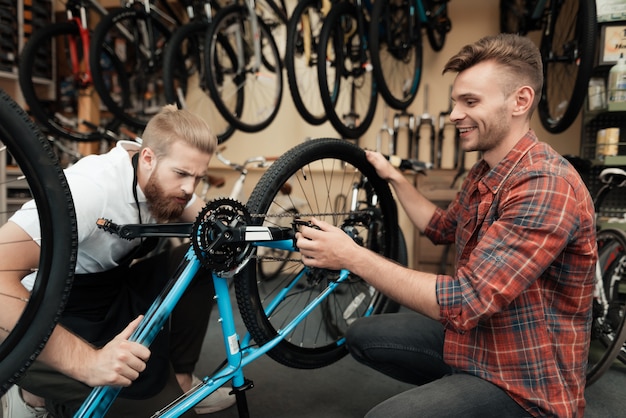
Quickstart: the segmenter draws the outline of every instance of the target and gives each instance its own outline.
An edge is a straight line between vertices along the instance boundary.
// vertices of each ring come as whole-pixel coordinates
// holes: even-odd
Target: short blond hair
[[[195,148],[204,153],[211,154],[215,152],[217,145],[217,139],[209,126],[205,120],[187,110],[182,109],[178,109],[176,105],[165,105],[147,124],[142,135],[142,148],[149,148],[153,150],[157,157],[167,155],[172,144],[177,141],[181,141]]]

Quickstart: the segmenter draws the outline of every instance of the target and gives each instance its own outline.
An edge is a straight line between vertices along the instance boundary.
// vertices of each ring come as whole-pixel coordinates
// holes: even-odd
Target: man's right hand
[[[92,387],[99,386],[129,386],[139,375],[146,367],[146,363],[150,356],[150,350],[146,347],[139,343],[127,341],[144,316],[140,316],[128,325],[125,329],[106,345],[95,352],[95,361],[87,368],[89,372],[85,380],[81,379],[85,383]]]

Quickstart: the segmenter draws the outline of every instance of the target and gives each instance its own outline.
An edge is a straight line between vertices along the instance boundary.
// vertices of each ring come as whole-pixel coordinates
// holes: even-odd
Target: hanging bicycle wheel
[[[367,36],[368,28],[358,28],[357,8],[353,3],[342,2],[334,4],[323,25],[318,48],[318,73],[321,97],[328,119],[332,125],[343,138],[352,139],[358,138],[365,133],[372,123],[377,103],[377,87],[373,73],[371,69],[370,56],[371,52],[363,42]]]
[[[282,215],[290,207],[296,208],[297,215],[305,219],[314,216],[341,228],[361,245],[392,259],[397,259],[400,242],[396,206],[387,183],[378,177],[373,167],[367,162],[364,151],[352,143],[337,139],[320,139],[302,143],[281,156],[262,177],[252,193],[247,205],[251,213],[266,216],[253,218],[254,223],[272,226],[284,222]],[[347,353],[343,337],[348,326],[357,318],[383,312],[386,307],[386,298],[357,276],[350,275],[348,279],[336,287],[333,292],[283,339],[268,355],[284,365],[299,368],[317,368],[333,363]],[[235,281],[236,297],[243,320],[256,343],[262,344],[275,337],[279,331],[337,278],[337,272],[327,270],[306,268],[299,260],[299,253],[293,252],[271,280],[258,280],[258,263],[276,263],[275,259],[265,260],[258,251],[257,258],[251,260]],[[288,181],[293,187],[286,199],[281,189]]]
[[[267,127],[277,115],[282,98],[283,79],[282,66],[277,47],[269,29],[260,17],[256,17],[259,29],[258,39],[255,38],[247,8],[237,5],[232,5],[220,10],[210,26],[207,38],[208,52],[205,56],[207,72],[206,79],[211,96],[222,116],[237,129],[250,133],[259,131]],[[243,100],[243,109],[237,113],[232,102]],[[230,54],[234,50],[236,66],[232,65]],[[259,48],[259,57],[255,53],[255,42]]]
[[[449,0],[433,0],[429,2],[429,8],[426,12],[428,19],[426,27],[426,32],[429,43],[432,49],[437,52],[441,51],[444,47],[448,32],[451,30],[451,22],[448,16],[447,9],[447,4]]]
[[[125,123],[137,129],[143,129],[150,118],[156,114],[167,103],[163,90],[163,50],[171,34],[169,29],[157,19],[145,12],[144,8],[120,8],[109,13],[96,27],[91,41],[89,62],[93,76],[94,86],[103,103],[110,112]],[[116,58],[123,64],[125,77],[128,81],[128,89],[126,93],[111,69],[104,53],[104,48],[110,48],[114,53]],[[181,67],[185,63],[180,62]]]
[[[319,92],[319,83],[317,67],[318,56],[317,52],[319,37],[324,20],[323,13],[320,0],[303,0],[298,3],[287,25],[287,37],[285,59],[286,73],[291,95],[298,113],[310,124],[317,125],[324,123],[327,119],[323,104]]]
[[[0,302],[2,306],[2,317],[0,321],[0,392],[5,393],[34,360],[44,346],[58,319],[69,293],[73,276],[77,242],[76,222],[72,200],[64,175],[47,141],[28,116],[4,91],[0,91],[0,140],[3,146],[0,150],[0,156],[9,173],[3,177],[1,184],[2,193],[7,196],[0,214],[0,237],[2,241],[0,247]],[[18,207],[16,200],[28,200],[32,197],[37,205],[25,207],[22,211],[37,211],[40,226],[40,239],[12,241],[16,234],[9,232],[20,229],[6,220]],[[34,272],[17,270],[15,257],[6,257],[7,246],[19,246],[19,251],[25,254],[40,244],[38,268]],[[23,290],[18,281],[28,274],[27,281],[33,285],[30,294],[17,294],[18,290]],[[17,283],[17,287],[11,287],[10,282]]]
[[[101,130],[114,131],[119,127],[120,121],[105,114],[100,115],[98,123],[99,129],[95,130],[83,123],[79,114],[79,97],[88,85],[81,77],[88,74],[74,73],[74,67],[70,55],[70,39],[75,43],[75,50],[78,55],[76,65],[89,58],[83,56],[83,47],[77,24],[72,21],[56,23],[44,26],[31,34],[21,53],[18,73],[20,88],[30,111],[35,118],[49,134],[58,135],[76,141],[98,141],[104,139]],[[54,50],[58,59],[64,63],[57,66],[56,79],[59,85],[58,93],[55,100],[50,100],[48,92],[40,83],[41,71],[52,71],[52,68],[43,69],[36,66],[37,57],[44,53],[53,54]],[[128,82],[124,77],[122,63],[116,59],[108,47],[104,45],[102,52],[113,70],[117,74],[122,94],[128,89]]]
[[[542,124],[546,130],[552,133],[560,133],[567,129],[575,120],[587,95],[588,84],[593,68],[595,56],[595,46],[597,27],[594,1],[563,0],[558,2],[551,2],[550,7],[551,12],[547,21],[548,27],[544,27],[540,47],[544,70],[544,83],[538,110]]]
[[[373,70],[381,96],[390,107],[401,110],[407,108],[416,97],[421,79],[422,69],[423,43],[419,18],[411,0],[392,0],[388,1],[375,2],[372,13],[372,22],[369,35]]]
[[[186,108],[204,119],[215,133],[220,144],[230,138],[235,131],[234,127],[223,118],[211,98],[206,82],[204,53],[205,47],[205,40],[209,25],[209,21],[196,21],[184,25],[175,30],[165,48],[163,72],[163,83],[165,98],[168,103],[176,103],[179,108]],[[243,97],[238,95],[236,100],[232,103],[234,107],[231,112],[239,115],[243,106]],[[232,66],[235,59],[234,53],[226,54],[226,60],[230,55]],[[179,65],[184,62],[184,66]]]
[[[532,5],[532,1],[526,0],[500,0],[499,12],[500,14],[500,31],[503,33],[512,33],[524,36],[528,33],[527,21]]]
[[[626,234],[620,230],[606,229],[599,232],[597,236],[598,248],[598,262],[596,270],[596,288],[594,294],[592,332],[589,354],[586,386],[595,383],[624,351],[624,343],[626,339]]]

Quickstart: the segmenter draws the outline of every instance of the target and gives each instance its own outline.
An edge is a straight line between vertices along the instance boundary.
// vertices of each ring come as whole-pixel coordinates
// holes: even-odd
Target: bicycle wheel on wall
[[[587,94],[588,83],[593,69],[595,54],[595,44],[597,32],[595,1],[564,0],[557,2],[550,2],[551,15],[547,22],[550,27],[544,27],[540,47],[544,69],[544,83],[538,110],[542,124],[546,130],[552,133],[560,133],[569,128],[578,115]]]
[[[72,21],[55,23],[42,27],[31,34],[21,53],[18,73],[20,88],[31,113],[35,118],[49,133],[78,141],[98,141],[103,138],[102,133],[85,126],[79,117],[79,97],[85,87],[84,80],[80,80],[78,75],[73,73],[73,66],[70,56],[70,38],[75,41],[79,61],[88,60],[83,55],[83,45],[76,23]],[[56,77],[59,87],[56,99],[50,101],[33,73],[38,54],[50,47],[51,41],[59,61]],[[123,96],[128,89],[128,82],[125,78],[121,62],[115,58],[108,47],[104,46],[102,50],[105,59],[116,74]],[[114,131],[120,126],[120,120],[102,115],[98,124],[101,130]]]
[[[318,57],[317,52],[319,37],[324,20],[324,13],[321,9],[321,0],[303,0],[298,3],[287,25],[287,37],[285,59],[286,73],[291,95],[298,113],[310,124],[317,125],[324,123],[327,119],[323,104],[320,97],[317,64]]]
[[[612,364],[617,359],[624,353],[624,344],[626,336],[626,235],[622,230],[606,229],[599,232],[597,236],[598,248],[598,264],[596,270],[596,288],[594,294],[592,333],[589,356],[586,385],[589,386],[597,381]]]
[[[267,25],[258,16],[259,32],[260,59],[255,58],[255,38],[251,26],[250,17],[246,8],[238,5],[232,5],[220,10],[210,26],[206,41],[208,50],[205,56],[207,72],[206,79],[211,96],[222,116],[236,128],[249,133],[257,132],[267,127],[277,115],[282,98],[283,79],[281,59],[275,42]],[[234,100],[243,100],[243,108],[240,113],[234,113]],[[229,49],[235,53],[236,65],[232,66]],[[237,96],[242,95],[242,99]]]
[[[283,214],[290,207],[294,207],[299,215],[305,219],[314,216],[342,228],[358,242],[374,251],[392,259],[397,259],[400,240],[396,206],[387,183],[378,177],[372,166],[367,162],[364,151],[352,143],[337,139],[319,139],[303,143],[290,150],[270,166],[253,191],[247,205],[251,213],[266,216],[253,218],[254,223],[266,225],[282,224],[282,216],[274,218],[273,214]],[[347,353],[343,340],[346,329],[357,318],[382,312],[387,307],[386,298],[358,277],[350,276],[348,280],[341,284],[284,339],[267,355],[287,366],[299,368],[317,368],[333,363]],[[256,342],[261,345],[276,336],[278,331],[326,288],[337,276],[337,272],[306,268],[297,260],[299,253],[290,254],[287,261],[271,280],[264,281],[257,275],[258,263],[277,263],[275,259],[265,260],[257,252],[257,258],[251,260],[235,281],[236,297],[244,323]],[[286,197],[280,191],[287,181],[292,185],[292,192]],[[354,185],[358,186],[358,196],[352,193]],[[336,203],[346,201],[345,196],[349,199],[347,205]]]
[[[206,33],[209,27],[209,22],[204,20],[189,23],[179,27],[174,32],[165,47],[163,73],[164,92],[167,103],[176,103],[179,108],[186,108],[205,119],[215,134],[220,144],[224,142],[231,137],[235,130],[233,126],[224,119],[216,108],[212,100],[206,83],[204,54]],[[243,97],[238,95],[232,103],[233,107],[231,111],[235,114],[239,114],[243,106]],[[231,67],[235,61],[234,53],[226,54],[225,59],[231,58]],[[184,66],[179,65],[184,62]]]
[[[171,35],[170,30],[158,20],[152,17],[142,8],[121,8],[110,12],[96,27],[91,41],[89,62],[93,76],[94,86],[106,108],[123,122],[137,129],[143,129],[150,118],[159,111],[166,102],[162,87],[163,73],[163,49]],[[103,50],[108,47],[114,52],[115,56],[123,64],[129,89],[127,99],[125,100],[123,87],[117,84],[117,78],[110,73]]]
[[[2,256],[3,247],[7,245],[33,245],[32,242],[2,242],[0,246],[0,301],[3,313],[0,324],[0,393],[5,393],[34,360],[45,344],[62,310],[70,289],[73,276],[77,242],[76,222],[72,200],[64,175],[49,144],[27,115],[4,91],[0,91],[0,140],[3,145],[0,155],[4,164],[8,162],[23,175],[18,181],[20,190],[34,198],[37,207],[23,210],[37,210],[41,227],[39,269],[31,275],[34,281],[32,291],[26,300],[16,297],[14,290],[6,287],[7,282],[26,275],[11,268],[12,260]],[[3,203],[4,208],[0,214],[2,230],[12,227],[6,224],[10,213],[18,207],[9,207],[12,199],[6,199]],[[3,180],[0,186],[4,195],[11,187]],[[14,312],[15,316],[12,320],[7,319],[10,312]]]
[[[377,85],[371,68],[369,55],[371,52],[364,43],[368,31],[367,27],[362,29],[362,36],[359,32],[357,10],[355,4],[344,2],[339,2],[333,6],[323,25],[318,48],[318,73],[321,97],[328,119],[332,125],[343,138],[350,139],[356,139],[363,135],[372,123],[377,103]]]
[[[394,109],[406,109],[416,97],[421,79],[423,47],[421,28],[418,15],[412,0],[388,0],[390,1],[375,2],[372,13],[369,37],[370,41],[372,65],[378,88],[386,103]]]

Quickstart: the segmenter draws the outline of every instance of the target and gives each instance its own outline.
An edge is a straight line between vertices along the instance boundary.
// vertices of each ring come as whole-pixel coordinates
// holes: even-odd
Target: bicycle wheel
[[[320,36],[320,41],[318,47],[318,73],[321,97],[328,119],[339,134],[348,139],[356,139],[363,135],[372,123],[377,103],[377,88],[374,76],[371,70],[370,57],[371,52],[364,42],[368,32],[368,28],[362,28],[362,33],[359,32],[357,13],[361,13],[353,3],[341,2],[334,5],[325,20]]]
[[[306,217],[315,216],[342,228],[359,243],[389,258],[397,259],[399,238],[396,206],[387,183],[377,176],[374,169],[366,160],[364,151],[352,143],[336,139],[320,139],[302,143],[286,153],[270,166],[253,191],[247,205],[252,214],[265,216],[252,218],[255,224],[272,225],[283,218],[271,215],[285,211],[287,204],[297,209],[299,216]],[[360,317],[382,312],[387,299],[358,277],[352,276],[341,284],[267,355],[286,366],[298,368],[317,368],[333,363],[346,354],[343,336],[350,323]],[[305,305],[319,295],[337,277],[337,272],[305,268],[297,259],[295,252],[275,278],[269,281],[257,280],[258,263],[267,262],[261,258],[252,259],[235,281],[237,302],[245,325],[257,344],[262,344],[275,337],[280,329],[301,312]],[[339,195],[352,197],[355,206],[335,208]],[[294,186],[286,201],[280,189],[287,181]],[[358,186],[358,196],[352,193],[354,184]]]
[[[426,32],[429,43],[432,49],[437,52],[442,50],[446,40],[447,34],[451,29],[451,22],[447,13],[447,4],[448,0],[432,0],[429,5],[429,10],[427,10],[428,21],[426,27]]]
[[[18,68],[18,75],[21,91],[30,111],[35,118],[49,133],[77,141],[98,141],[103,138],[102,133],[89,128],[81,130],[82,124],[79,117],[79,95],[86,86],[83,80],[79,79],[79,75],[73,73],[73,66],[70,56],[70,39],[74,40],[79,61],[87,58],[83,56],[83,46],[77,25],[74,21],[56,23],[41,27],[30,36],[22,51]],[[59,94],[55,100],[49,100],[37,78],[33,73],[37,57],[42,52],[50,49],[51,42],[59,60],[56,77],[59,83]],[[110,49],[105,47],[102,51],[111,63],[116,72],[121,76],[119,81],[122,86],[127,87],[129,83],[123,77],[121,63],[112,56]],[[102,130],[114,131],[121,125],[118,120],[102,115],[98,124]]]
[[[11,262],[0,254],[0,271],[3,287],[0,293],[3,315],[0,331],[0,392],[5,393],[34,360],[45,344],[59,316],[70,290],[76,256],[76,221],[71,196],[64,176],[47,141],[27,115],[5,92],[0,90],[0,140],[4,146],[1,150],[3,164],[9,161],[22,176],[16,178],[21,191],[34,198],[38,212],[41,231],[39,267],[35,274],[33,289],[27,300],[19,299],[4,285],[18,274],[10,268]],[[16,199],[9,194],[0,217],[4,226],[11,212],[19,207],[12,207],[11,202]],[[3,178],[2,193],[14,188],[16,183],[10,187]],[[13,306],[16,316],[11,322],[7,316]],[[3,241],[0,252],[3,246],[12,243]]]
[[[373,70],[381,96],[390,107],[401,110],[407,108],[416,97],[421,79],[423,47],[420,21],[412,0],[388,0],[390,1],[375,2],[372,14],[372,22],[369,35]]]
[[[208,32],[207,43],[209,53],[205,54],[207,72],[206,79],[211,96],[222,116],[237,129],[250,133],[259,131],[267,127],[276,117],[281,104],[283,82],[282,65],[276,44],[264,22],[258,16],[259,32],[260,57],[255,58],[255,39],[247,9],[236,4],[222,9],[218,12]],[[225,49],[225,45],[235,52],[237,66],[232,66],[227,57],[229,52]],[[238,113],[233,112],[232,100],[243,100],[243,109]]]
[[[321,0],[303,0],[298,3],[287,25],[287,35],[285,59],[286,74],[293,102],[299,114],[310,124],[317,125],[324,123],[327,119],[319,93],[319,83],[317,67],[317,51],[320,34],[324,19],[324,13],[321,9]]]
[[[524,36],[528,33],[527,21],[532,5],[528,0],[500,0],[500,31],[503,33],[512,33]]]
[[[575,120],[581,108],[587,94],[588,83],[593,69],[595,54],[595,44],[597,28],[595,8],[595,1],[564,0],[550,3],[551,13],[547,21],[550,27],[544,27],[540,47],[544,70],[544,84],[538,110],[542,124],[546,130],[552,133],[560,133],[567,129]]]
[[[626,337],[625,315],[626,311],[626,234],[620,230],[606,229],[599,232],[597,237],[599,258],[596,270],[596,286],[594,294],[592,332],[587,373],[587,387],[596,382],[613,363],[624,350],[624,344]]]
[[[232,136],[235,131],[234,127],[225,120],[217,110],[212,100],[206,84],[204,52],[206,33],[209,27],[209,21],[195,21],[184,25],[176,29],[169,40],[164,50],[163,83],[164,92],[167,103],[176,103],[179,108],[186,108],[202,117],[209,125],[216,135],[219,143],[223,143]],[[236,97],[242,99],[233,103],[234,107],[231,111],[235,114],[240,114],[243,104],[243,96]],[[236,59],[231,54],[231,60]],[[184,62],[184,66],[179,65]]]
[[[170,30],[158,20],[150,15],[142,8],[121,8],[111,12],[96,26],[91,42],[89,60],[95,88],[106,108],[124,123],[137,129],[143,129],[150,118],[159,111],[166,102],[163,90],[163,49],[170,36]],[[117,84],[117,77],[111,74],[103,50],[108,46],[123,65],[129,88],[127,101],[122,95],[122,87]],[[181,61],[178,65],[185,66]]]

